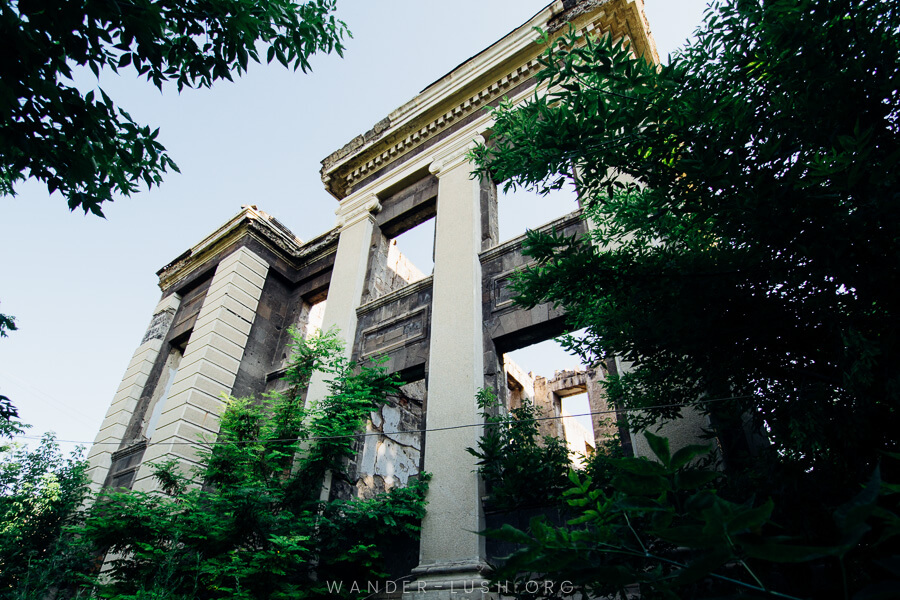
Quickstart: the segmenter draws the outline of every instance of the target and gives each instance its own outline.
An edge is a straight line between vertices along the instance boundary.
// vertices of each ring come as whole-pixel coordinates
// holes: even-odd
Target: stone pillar
[[[479,181],[471,178],[466,152],[473,144],[467,143],[438,156],[429,169],[439,178],[437,210],[426,424],[425,470],[433,474],[428,495],[428,511],[422,525],[419,566],[412,572],[418,576],[405,596],[409,600],[423,598],[459,598],[467,592],[481,594],[481,574],[486,567],[484,539],[476,533],[484,528],[481,498],[482,487],[473,457],[466,452],[466,447],[476,447],[483,428],[476,427],[439,431],[430,430],[479,422],[479,412],[475,399],[476,390],[483,385],[483,342],[481,268],[478,257],[482,244],[482,222]]]
[[[111,465],[111,455],[119,448],[145,386],[150,372],[156,360],[180,303],[180,296],[172,294],[161,300],[155,309],[151,322],[139,346],[133,355],[88,455],[90,488],[94,493],[99,492],[103,485]]]
[[[350,358],[357,325],[357,309],[360,305],[365,288],[367,271],[375,224],[375,215],[382,207],[376,195],[369,195],[343,202],[337,212],[341,230],[337,251],[330,281],[321,330],[325,332],[333,328],[337,328],[339,337],[344,341],[344,356]],[[316,371],[312,376],[306,398],[306,405],[324,398],[328,393],[325,375]],[[331,472],[326,475],[320,497],[321,501],[327,500],[331,493]]]
[[[214,441],[219,429],[219,415],[224,405],[224,396],[230,394],[244,351],[269,267],[268,263],[247,248],[242,247],[220,262],[205,298],[158,423],[136,477],[133,489],[147,491],[158,487],[149,464],[175,457],[186,466],[200,464],[196,452],[201,436]]]
[[[366,276],[375,222],[375,214],[380,211],[381,206],[376,196],[371,195],[343,202],[337,212],[341,229],[336,256],[329,285],[321,331],[337,328],[340,338],[345,341],[344,355],[350,358],[357,324],[357,309],[360,305],[366,282]],[[312,378],[306,400],[307,404],[325,397],[327,393],[324,374],[316,372]]]
[[[682,409],[680,418],[663,422],[649,430],[654,434],[669,439],[670,453],[674,454],[678,450],[689,445],[707,445],[712,442],[705,437],[705,431],[710,428],[709,418],[694,407],[686,407]],[[654,455],[644,435],[631,431],[630,434],[633,456],[653,459]],[[617,358],[608,362],[610,366],[615,368],[615,374],[622,375],[631,370],[632,363]]]

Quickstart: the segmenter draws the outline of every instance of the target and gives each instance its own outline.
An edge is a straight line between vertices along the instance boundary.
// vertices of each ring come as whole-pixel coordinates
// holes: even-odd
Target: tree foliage
[[[693,404],[712,414],[719,426],[736,425],[736,415],[750,415],[756,428],[765,430],[777,456],[795,472],[829,477],[836,486],[867,479],[881,450],[896,448],[899,375],[893,364],[900,348],[898,313],[900,266],[899,180],[900,8],[877,0],[721,1],[709,14],[695,41],[660,68],[632,55],[622,42],[582,39],[574,33],[548,47],[539,78],[555,90],[517,109],[505,104],[494,113],[493,145],[476,152],[481,171],[512,185],[529,185],[545,190],[574,180],[588,215],[597,226],[591,239],[568,239],[555,233],[530,233],[526,247],[538,264],[519,280],[520,301],[528,306],[549,300],[565,307],[574,328],[588,331],[569,345],[592,361],[614,354],[633,364],[631,372],[612,380],[611,393],[628,408]],[[678,414],[678,408],[649,409],[631,422],[638,427]],[[725,460],[740,461],[737,448]]]
[[[402,539],[417,536],[424,511],[428,477],[423,475],[405,488],[396,488],[367,500],[324,500],[320,498],[324,478],[346,476],[346,461],[354,452],[354,437],[370,413],[398,392],[397,382],[379,366],[357,365],[342,358],[338,339],[332,333],[306,340],[295,337],[294,357],[285,377],[292,386],[287,393],[273,394],[262,400],[230,399],[221,417],[219,437],[206,453],[193,481],[181,473],[175,462],[159,465],[157,475],[166,494],[106,491],[93,505],[79,533],[109,555],[108,569],[92,581],[101,597],[118,598],[266,599],[332,597],[333,582],[346,582],[340,589],[345,597],[354,596],[352,582],[373,580],[383,576],[384,551]],[[303,394],[313,372],[323,370],[332,376],[327,397],[307,409]]]
[[[535,405],[528,401],[504,414],[500,409],[500,402],[492,390],[485,388],[479,390],[476,400],[485,420],[485,431],[476,448],[466,448],[477,460],[478,471],[484,481],[491,506],[496,509],[505,509],[544,505],[555,502],[561,493],[568,487],[567,474],[570,464],[568,449],[564,440],[551,436],[539,437],[538,419],[543,417]]]
[[[0,394],[0,422],[4,421],[8,422],[19,415],[11,401],[7,396]],[[12,331],[17,330],[14,317],[0,313],[0,338],[7,337],[7,331]]]
[[[265,60],[308,71],[310,56],[317,52],[343,52],[342,37],[348,32],[344,23],[334,18],[335,0],[280,0],[250,1],[246,0],[132,1],[127,2],[46,0],[10,0],[0,5],[0,49],[7,58],[0,66],[0,194],[13,194],[17,183],[31,177],[44,183],[50,193],[58,191],[67,199],[70,210],[78,207],[102,216],[101,203],[113,200],[115,194],[130,196],[142,185],[159,185],[166,170],[177,168],[149,126],[140,125],[104,93],[82,92],[73,81],[79,70],[91,70],[98,78],[102,70],[133,69],[162,91],[165,82],[174,82],[179,91],[185,87],[210,87],[213,82],[242,73],[265,52]]]
[[[378,365],[357,365],[345,359],[335,332],[304,340],[295,334],[292,359],[285,376],[289,389],[257,400],[230,398],[220,420],[220,433],[213,444],[198,440],[202,465],[189,473],[175,460],[155,466],[160,489],[151,493],[108,489],[88,500],[84,463],[77,457],[65,459],[49,436],[35,452],[6,446],[0,464],[0,599],[95,597],[123,600],[252,599],[360,597],[366,593],[366,582],[385,578],[386,552],[418,536],[429,478],[424,472],[403,488],[394,488],[365,500],[325,499],[321,494],[325,479],[347,477],[348,459],[354,454],[356,437],[371,413],[398,392],[398,382]],[[327,397],[306,407],[303,394],[316,370],[330,375]],[[11,435],[22,432],[16,424],[0,422],[0,433]]]
[[[531,231],[525,249],[537,264],[518,279],[519,302],[529,307],[548,300],[565,308],[573,329],[587,329],[567,344],[590,362],[618,355],[632,369],[609,379],[607,391],[629,414],[630,427],[641,430],[678,415],[682,406],[693,406],[706,413],[723,454],[728,476],[720,481],[722,499],[737,505],[761,506],[750,498],[773,498],[771,519],[796,546],[823,547],[833,544],[847,518],[840,510],[870,486],[877,468],[887,481],[898,481],[897,461],[880,461],[898,447],[900,375],[894,365],[900,350],[900,181],[900,8],[894,3],[871,0],[728,0],[714,3],[694,41],[661,67],[631,55],[625,41],[583,39],[574,33],[547,42],[540,79],[551,90],[517,108],[507,103],[497,108],[491,140],[475,152],[479,175],[544,191],[573,183],[595,231],[582,239]],[[887,518],[858,539],[866,559],[830,564],[806,578],[864,598],[897,556],[896,540],[876,548],[876,541],[892,527]]]
[[[0,445],[0,599],[40,598],[52,591],[57,594],[71,590],[66,584],[70,574],[91,568],[92,558],[90,553],[81,552],[70,528],[78,524],[81,515],[78,511],[87,493],[86,463],[79,452],[64,456],[53,436],[47,433],[34,449],[11,443]],[[0,439],[22,433],[26,427],[15,421],[0,421]]]
[[[807,545],[785,533],[790,529],[773,520],[774,500],[753,498],[740,503],[727,500],[717,487],[728,477],[702,458],[710,452],[711,446],[686,446],[671,454],[666,438],[645,433],[655,459],[627,457],[609,459],[617,473],[607,483],[570,471],[570,488],[562,494],[572,517],[566,526],[552,526],[543,515],[533,518],[526,533],[508,524],[486,535],[520,546],[491,577],[517,591],[520,598],[553,597],[539,592],[543,589],[561,590],[565,584],[593,598],[761,598],[837,597],[859,590],[855,598],[891,598],[900,585],[900,573],[889,554],[899,533],[898,486],[882,483],[878,469],[860,492],[834,512],[827,545]],[[836,562],[842,567],[824,576],[827,566]],[[848,573],[865,574],[865,578],[848,579]],[[873,523],[882,535],[871,536]],[[811,582],[811,573],[821,573]],[[528,585],[539,580],[540,586]]]

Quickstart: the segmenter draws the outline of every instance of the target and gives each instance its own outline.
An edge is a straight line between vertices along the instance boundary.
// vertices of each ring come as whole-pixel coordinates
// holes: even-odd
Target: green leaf
[[[623,473],[614,477],[612,483],[613,487],[627,494],[631,494],[641,496],[657,496],[662,493],[667,491],[671,491],[671,486],[669,482],[666,478],[658,476],[641,476],[630,473]]]
[[[692,490],[700,488],[710,483],[723,476],[722,473],[710,470],[687,470],[675,474],[675,488],[681,490]]]
[[[872,513],[875,508],[881,485],[880,468],[876,467],[871,477],[860,493],[835,511],[834,518],[839,530],[842,535],[844,544],[848,549],[856,544],[872,527],[865,522]]]
[[[712,451],[712,446],[708,445],[689,445],[679,449],[672,457],[671,462],[671,467],[674,469],[679,469],[683,467],[696,457],[706,454]]]
[[[658,463],[645,458],[625,457],[611,460],[611,463],[617,468],[626,472],[644,476],[663,476],[668,474],[668,470],[663,466]]]
[[[481,533],[487,537],[497,540],[519,544],[528,545],[534,542],[533,538],[526,533],[506,523],[500,529],[487,530]]]
[[[673,582],[679,585],[685,585],[704,579],[734,558],[733,554],[723,547],[719,547],[712,550],[691,561],[682,569],[676,571]]]
[[[705,548],[721,546],[725,545],[724,540],[717,536],[704,534],[701,528],[691,525],[672,527],[655,531],[655,534],[662,539],[689,548]]]
[[[669,445],[668,439],[654,434],[648,431],[644,433],[646,439],[653,453],[661,463],[667,467],[671,465]]]
[[[728,522],[727,527],[729,533],[740,533],[746,531],[758,531],[770,518],[775,505],[771,498],[762,505],[758,507],[741,511]]]
[[[835,547],[796,546],[769,541],[761,543],[752,543],[746,542],[741,545],[749,557],[769,562],[782,563],[795,563],[806,562],[820,558],[837,554],[839,549]]]
[[[674,508],[655,499],[642,497],[628,496],[618,499],[615,503],[615,507],[623,511],[646,512],[656,512],[660,511],[667,512],[674,512]]]

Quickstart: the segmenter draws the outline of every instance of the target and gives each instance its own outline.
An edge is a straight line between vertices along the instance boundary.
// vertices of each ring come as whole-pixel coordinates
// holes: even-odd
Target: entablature
[[[535,28],[542,28],[553,38],[562,34],[568,23],[580,31],[597,36],[605,34],[628,39],[636,53],[658,63],[655,45],[649,34],[642,0],[556,0],[524,24],[485,50],[460,65],[378,123],[368,132],[355,138],[322,161],[321,176],[327,190],[340,201],[374,177],[382,174],[389,165],[402,163],[459,128],[482,116],[485,108],[496,105],[503,97],[521,97],[535,86],[534,76],[540,68],[538,59],[544,48],[535,43]]]

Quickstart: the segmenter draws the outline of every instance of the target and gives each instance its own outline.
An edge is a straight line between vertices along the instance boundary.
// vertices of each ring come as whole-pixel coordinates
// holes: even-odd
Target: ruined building
[[[478,422],[475,392],[485,385],[502,391],[513,404],[529,394],[551,411],[560,410],[559,397],[588,390],[593,410],[606,410],[602,394],[590,392],[603,372],[564,372],[549,380],[517,374],[504,355],[564,332],[564,313],[545,304],[526,311],[512,303],[509,276],[529,262],[521,251],[523,237],[498,240],[496,183],[471,179],[467,151],[490,134],[491,120],[486,108],[507,97],[516,102],[534,94],[540,48],[534,42],[536,25],[556,33],[570,22],[585,33],[627,38],[637,53],[657,59],[640,0],[557,0],[510,34],[452,71],[322,162],[322,182],[338,203],[336,227],[303,243],[274,218],[251,205],[159,271],[161,299],[117,391],[89,457],[92,485],[150,489],[154,483],[148,463],[166,457],[196,462],[192,441],[217,432],[223,394],[250,397],[276,385],[286,363],[287,328],[337,327],[346,339],[346,352],[357,360],[385,354],[389,371],[398,372],[406,383],[402,400],[372,415],[368,428],[384,435],[367,437],[356,462],[356,490],[332,489],[331,493],[366,495],[402,483],[423,469],[433,473],[417,566],[412,574],[428,583],[425,594],[439,594],[441,582],[477,578],[485,565],[485,540],[473,532],[483,529],[481,485],[466,447],[475,447],[481,432],[477,427],[422,434],[402,432]],[[421,273],[400,253],[392,240],[402,233],[435,217],[434,274]],[[586,225],[578,210],[545,225],[568,235],[584,233]],[[310,400],[324,395],[324,382],[317,378],[307,391]],[[546,432],[560,434],[563,421],[546,421]],[[595,419],[594,435],[602,436],[604,425]]]

